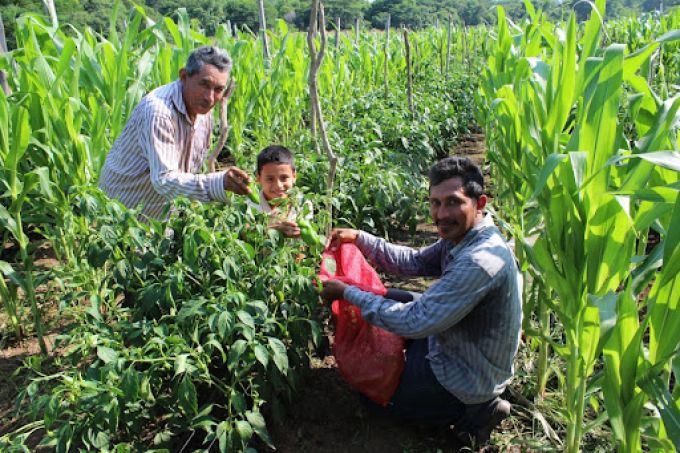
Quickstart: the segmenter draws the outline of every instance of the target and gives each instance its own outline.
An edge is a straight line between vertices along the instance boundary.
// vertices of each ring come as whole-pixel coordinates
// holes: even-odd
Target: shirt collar
[[[485,211],[481,220],[479,221],[468,231],[460,242],[452,248],[451,252],[455,253],[460,250],[467,246],[480,232],[490,227],[493,227],[494,225],[492,218],[490,214]]]
[[[172,101],[177,111],[181,113],[189,124],[191,124],[191,121],[187,111],[185,102],[183,98],[182,91],[182,82],[180,78],[173,83],[173,90],[171,96]]]

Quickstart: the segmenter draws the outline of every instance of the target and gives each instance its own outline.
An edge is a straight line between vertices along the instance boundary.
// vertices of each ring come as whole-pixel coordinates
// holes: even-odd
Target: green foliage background
[[[329,22],[334,25],[338,17],[342,28],[352,27],[358,17],[371,28],[383,28],[387,14],[391,15],[391,25],[416,28],[452,18],[467,25],[492,24],[496,23],[495,6],[500,4],[504,6],[509,17],[516,19],[527,15],[523,0],[374,0],[327,0],[324,4]],[[149,16],[159,19],[165,16],[173,16],[178,8],[186,8],[189,15],[209,37],[214,34],[218,24],[228,21],[240,27],[246,26],[251,30],[258,29],[258,13],[256,0],[196,0],[192,2],[177,0],[145,0],[139,2]],[[104,0],[60,0],[55,4],[60,22],[72,24],[77,30],[89,25],[96,31],[106,30],[114,3]],[[308,21],[310,2],[299,0],[266,0],[265,5],[268,24],[273,25],[276,19],[284,19],[290,24],[300,28],[306,27]],[[0,8],[10,50],[15,47],[14,33],[16,17],[25,12],[44,14],[44,8],[41,0],[0,0]],[[610,0],[607,5],[607,18],[636,15],[657,10],[663,5],[664,10],[679,5],[680,0]],[[576,11],[579,20],[584,20],[590,12],[590,7],[587,3],[576,0],[541,0],[532,2],[537,9],[543,9],[551,19],[565,19],[572,10]],[[126,0],[127,6],[131,6],[133,2]]]

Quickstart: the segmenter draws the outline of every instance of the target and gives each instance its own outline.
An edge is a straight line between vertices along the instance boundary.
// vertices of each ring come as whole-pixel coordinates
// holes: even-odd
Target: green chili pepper
[[[300,233],[301,237],[306,244],[310,246],[323,246],[321,239],[311,225],[304,219],[298,219],[297,224],[300,229]]]

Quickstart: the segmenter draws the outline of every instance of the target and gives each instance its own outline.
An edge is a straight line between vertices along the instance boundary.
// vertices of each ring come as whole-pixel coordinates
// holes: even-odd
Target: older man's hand
[[[321,298],[327,302],[331,302],[335,300],[342,299],[344,296],[344,290],[348,285],[343,282],[339,280],[328,280],[323,284],[323,288],[320,293]]]
[[[228,167],[224,176],[224,189],[235,193],[239,195],[246,195],[249,191],[248,185],[250,181],[250,178],[246,172],[237,167]]]

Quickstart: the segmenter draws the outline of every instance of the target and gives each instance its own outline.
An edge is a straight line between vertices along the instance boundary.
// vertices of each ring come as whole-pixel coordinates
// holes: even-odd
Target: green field
[[[575,13],[558,22],[526,3],[528,14],[520,21],[508,19],[502,6],[497,9],[497,25],[427,27],[409,32],[410,58],[407,62],[403,31],[347,31],[329,38],[317,81],[328,144],[339,159],[332,191],[328,184],[329,163],[320,132],[312,133],[308,78],[310,63],[307,35],[278,20],[267,32],[271,59],[265,62],[260,37],[220,25],[209,38],[198,29],[185,10],[155,22],[139,8],[114,8],[112,24],[124,19],[126,27],[98,33],[89,28],[52,27],[39,16],[23,15],[15,25],[16,49],[0,55],[0,68],[7,76],[9,93],[0,92],[0,349],[20,349],[23,365],[0,373],[9,385],[0,412],[0,451],[95,451],[263,450],[278,446],[269,430],[305,397],[305,373],[325,355],[329,313],[320,303],[314,284],[321,250],[283,239],[237,195],[227,205],[178,200],[178,211],[166,221],[140,222],[136,212],[110,200],[95,187],[106,155],[144,93],[173,80],[193,48],[212,42],[232,55],[237,88],[228,105],[229,135],[219,159],[254,173],[256,154],[266,145],[281,142],[296,153],[299,189],[316,205],[315,227],[322,235],[332,226],[351,226],[415,245],[427,221],[427,169],[438,159],[455,153],[472,132],[484,133],[487,150],[483,166],[490,183],[491,211],[514,248],[525,277],[523,341],[516,362],[513,403],[522,408],[511,429],[501,430],[490,441],[492,451],[676,451],[680,445],[680,390],[678,386],[680,330],[680,10],[605,21],[596,12],[580,23]],[[401,451],[437,451],[414,434],[414,442]],[[408,66],[412,75],[412,107],[408,98]],[[604,13],[605,0],[593,2]]]

